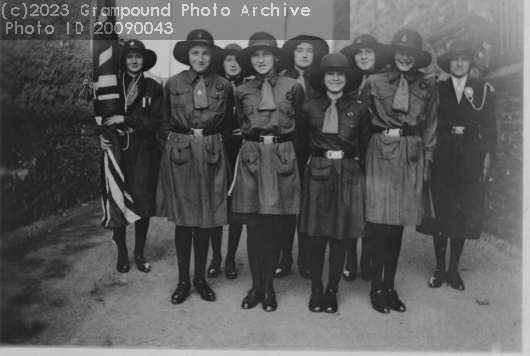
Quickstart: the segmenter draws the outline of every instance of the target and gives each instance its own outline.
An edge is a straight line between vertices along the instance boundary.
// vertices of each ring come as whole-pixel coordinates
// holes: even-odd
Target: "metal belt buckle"
[[[383,133],[386,136],[394,137],[398,136],[402,136],[403,134],[402,130],[400,129],[388,129],[388,128],[384,130]]]
[[[274,136],[261,136],[261,143],[266,144],[271,144],[275,143],[276,139],[276,137]]]
[[[450,133],[458,135],[462,135],[464,132],[465,127],[463,126],[453,126]]]
[[[331,159],[342,159],[344,156],[344,152],[342,151],[332,151],[328,150],[327,152],[326,150],[326,158]]]
[[[191,133],[194,137],[198,137],[203,136],[203,133],[204,129],[191,129]]]

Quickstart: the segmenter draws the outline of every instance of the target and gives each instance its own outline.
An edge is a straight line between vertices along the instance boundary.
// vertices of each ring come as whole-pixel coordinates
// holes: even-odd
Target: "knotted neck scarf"
[[[261,93],[259,103],[258,110],[263,111],[267,110],[269,111],[276,110],[276,105],[274,99],[272,88],[272,86],[269,78],[263,78],[263,81],[261,87]]]
[[[398,88],[395,94],[392,106],[393,109],[404,113],[408,113],[409,99],[409,94],[408,83],[404,75],[402,73],[400,76],[400,80]]]
[[[335,99],[331,99],[331,103],[327,109],[325,113],[324,121],[322,131],[322,133],[326,133],[337,134],[338,132],[338,113],[336,104],[337,100]]]
[[[304,75],[304,71],[299,71],[301,70],[296,69],[298,72],[297,82],[301,84],[303,89],[304,89],[304,92],[306,92],[306,89]]]
[[[194,108],[197,109],[203,109],[208,107],[208,100],[205,81],[204,80],[202,76],[198,76],[198,81],[196,78],[196,83],[194,89]]]

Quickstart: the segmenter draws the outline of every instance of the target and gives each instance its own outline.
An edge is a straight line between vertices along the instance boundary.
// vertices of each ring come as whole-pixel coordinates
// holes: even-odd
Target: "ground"
[[[383,351],[522,352],[522,264],[520,250],[489,237],[467,242],[461,262],[461,275],[466,284],[466,291],[456,291],[445,285],[438,289],[428,289],[427,282],[433,271],[434,263],[432,239],[406,227],[395,287],[408,310],[404,313],[379,314],[371,308],[369,298],[370,283],[358,278],[351,282],[341,281],[338,294],[339,310],[336,314],[312,313],[307,308],[310,292],[310,281],[300,278],[295,267],[292,274],[274,282],[279,306],[276,312],[266,313],[259,306],[251,310],[244,310],[239,306],[251,284],[247,261],[245,235],[241,240],[236,260],[240,276],[234,280],[227,280],[223,276],[208,280],[218,299],[212,303],[204,302],[193,289],[187,301],[177,306],[171,304],[170,297],[177,284],[177,265],[173,239],[174,225],[163,219],[153,218],[147,239],[146,256],[153,268],[150,274],[139,273],[131,258],[131,271],[125,275],[115,271],[116,249],[111,240],[111,232],[100,227],[101,209],[93,202],[58,224],[29,238],[3,238],[1,249],[1,347],[33,346],[172,349],[350,351]],[[128,239],[130,255],[133,247],[133,228],[128,228]],[[223,238],[223,257],[226,249],[226,227]]]

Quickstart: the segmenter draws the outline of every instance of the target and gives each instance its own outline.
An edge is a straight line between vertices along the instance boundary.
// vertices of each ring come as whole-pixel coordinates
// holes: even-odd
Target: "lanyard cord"
[[[467,99],[475,110],[477,111],[481,111],[485,103],[487,88],[489,88],[492,93],[496,91],[495,90],[491,84],[487,82],[485,82],[484,86],[484,90],[482,102],[481,106],[478,108],[474,105],[473,100],[473,94],[468,94],[464,88],[464,93]]]
[[[128,99],[132,92],[136,86],[140,78],[143,74],[143,72],[141,72],[137,77],[135,82],[134,82],[133,86],[127,95],[127,92],[126,94],[125,82],[124,77],[125,79],[125,73],[122,78],[122,79],[124,94],[125,98],[125,102],[124,107],[126,113],[127,111],[128,103]]]

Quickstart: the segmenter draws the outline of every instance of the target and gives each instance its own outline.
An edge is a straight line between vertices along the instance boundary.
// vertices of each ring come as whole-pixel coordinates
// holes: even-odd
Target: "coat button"
[[[250,159],[247,159],[247,163],[250,163]]]

